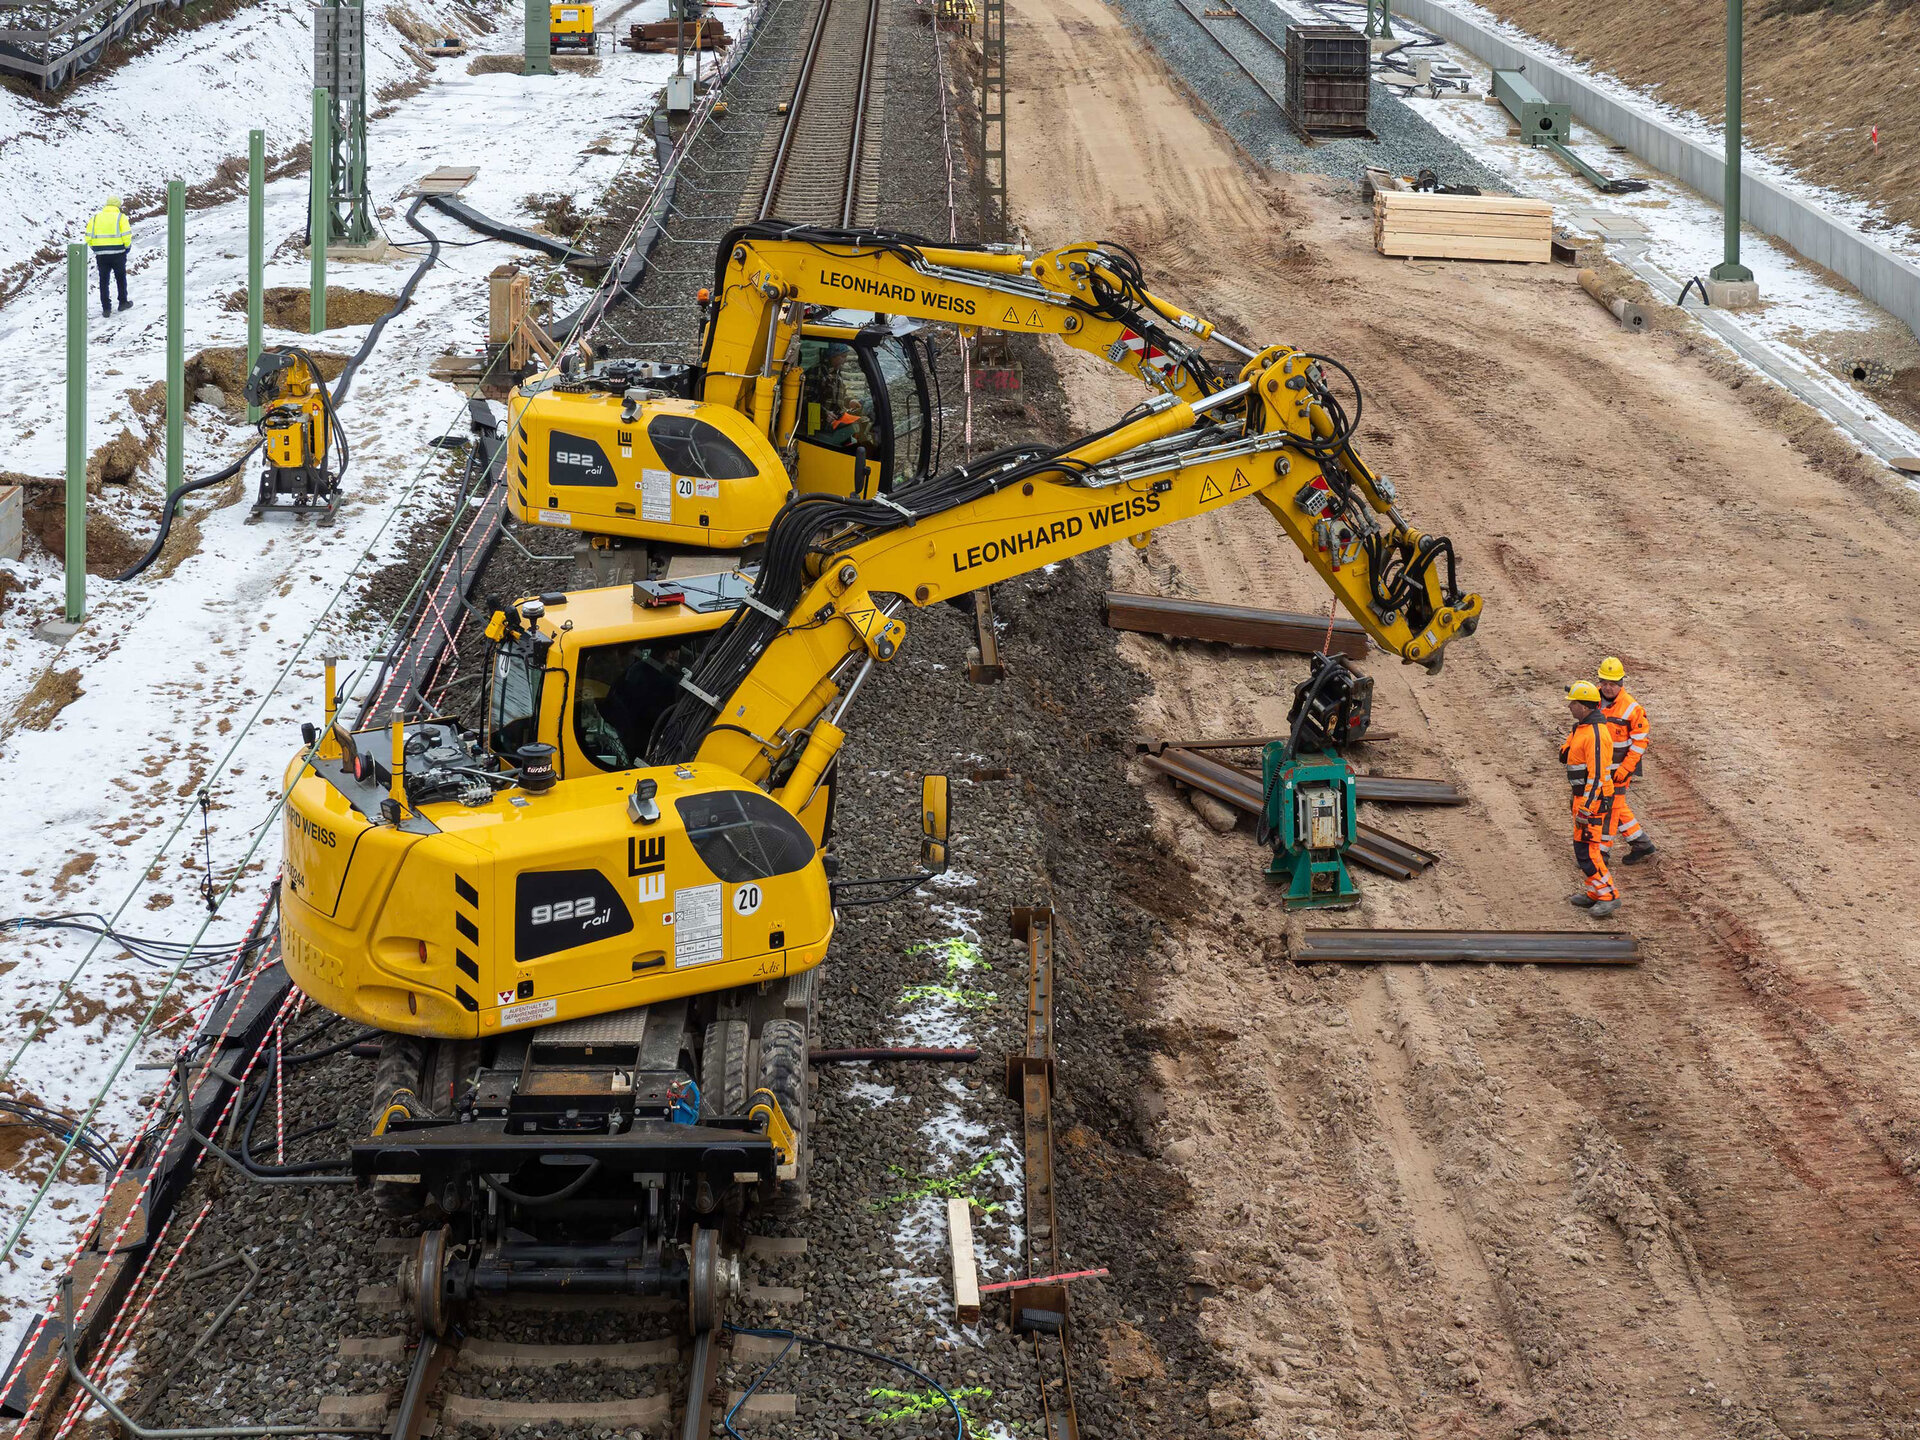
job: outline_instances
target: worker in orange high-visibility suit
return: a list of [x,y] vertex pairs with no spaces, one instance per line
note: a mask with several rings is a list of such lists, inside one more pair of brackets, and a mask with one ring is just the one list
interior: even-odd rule
[[1567,699],[1574,726],[1560,750],[1572,792],[1572,811],[1574,822],[1574,853],[1585,880],[1584,889],[1568,897],[1571,904],[1599,917],[1609,915],[1618,908],[1618,897],[1606,860],[1614,832],[1615,797],[1612,758],[1612,734],[1601,708],[1601,698],[1594,682],[1582,681],[1568,687]]
[[1627,801],[1626,794],[1646,754],[1651,725],[1642,705],[1624,688],[1625,670],[1620,658],[1608,656],[1599,664],[1597,689],[1602,699],[1603,714],[1613,734],[1613,779],[1616,796],[1617,837],[1629,842],[1629,851],[1621,858],[1624,864],[1635,864],[1655,853],[1657,847],[1647,835]]

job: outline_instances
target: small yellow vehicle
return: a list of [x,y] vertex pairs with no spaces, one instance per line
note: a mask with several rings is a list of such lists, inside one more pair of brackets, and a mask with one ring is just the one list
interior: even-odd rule
[[560,3],[550,3],[550,50],[554,53],[568,52],[573,53],[597,54],[598,36],[595,26],[595,12],[592,4]]

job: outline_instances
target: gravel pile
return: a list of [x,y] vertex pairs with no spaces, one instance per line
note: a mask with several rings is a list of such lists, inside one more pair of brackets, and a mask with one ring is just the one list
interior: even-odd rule
[[[1095,555],[1003,586],[994,596],[1007,681],[978,688],[965,679],[972,618],[946,606],[910,614],[908,647],[864,689],[840,764],[839,851],[844,876],[897,873],[915,861],[919,776],[936,771],[954,777],[953,872],[904,902],[847,912],[822,977],[820,1045],[976,1044],[983,1058],[974,1066],[825,1066],[814,1075],[814,1159],[807,1207],[756,1218],[759,1232],[807,1239],[806,1255],[749,1257],[748,1284],[800,1289],[801,1302],[736,1301],[734,1324],[786,1326],[903,1358],[960,1396],[981,1435],[1038,1435],[1041,1380],[1028,1342],[1010,1333],[1001,1301],[974,1327],[952,1323],[943,1198],[971,1196],[984,1279],[1025,1273],[1018,1105],[1003,1094],[1001,1056],[1022,1046],[1027,952],[1007,931],[1013,906],[1052,903],[1064,919],[1058,945],[1057,1206],[1066,1265],[1112,1268],[1113,1278],[1075,1287],[1075,1379],[1083,1433],[1111,1438],[1211,1434],[1229,1373],[1194,1327],[1206,1288],[1178,1242],[1184,1189],[1146,1137],[1154,1106],[1142,1093],[1159,1040],[1138,998],[1157,947],[1156,919],[1190,907],[1185,870],[1153,841],[1145,806],[1122,772],[1129,708],[1144,687],[1098,619],[1108,561]],[[206,1344],[199,1334],[234,1290],[239,1272],[176,1282],[142,1328],[135,1382],[188,1362],[150,1411],[148,1424],[189,1425],[217,1417],[280,1422],[312,1416],[323,1395],[399,1389],[405,1362],[340,1357],[341,1338],[402,1335],[406,1320],[361,1290],[394,1283],[393,1231],[356,1190],[260,1189],[210,1171],[197,1180],[180,1214],[213,1206],[181,1274],[246,1247],[266,1270],[255,1296]],[[800,1397],[797,1422],[754,1421],[751,1434],[800,1440],[906,1440],[951,1434],[951,1418],[920,1380],[877,1363],[808,1347],[788,1355],[763,1388]],[[947,188],[930,28],[912,0],[890,0],[883,224],[946,235]],[[690,213],[732,215],[724,179],[743,176],[783,89],[780,45],[797,48],[801,5],[787,0],[758,56],[774,79],[741,91],[704,167],[710,188]],[[680,1391],[684,1368],[505,1371],[453,1369],[446,1392],[504,1399],[604,1399]],[[470,1334],[525,1343],[605,1343],[677,1336],[682,1317],[655,1309],[615,1312],[486,1309],[468,1318]],[[372,1066],[342,1053],[287,1075],[288,1134],[332,1123],[295,1147],[302,1156],[341,1147],[362,1123]],[[976,405],[976,448],[1066,433],[1059,381],[1043,351],[1016,340],[1027,389]],[[522,594],[557,582],[503,546],[483,590]],[[663,268],[643,302],[657,304],[705,275],[711,248],[688,244],[680,277]],[[679,312],[627,308],[628,340],[637,345],[676,337]],[[957,359],[947,346],[941,364],[950,459],[960,436]],[[768,1362],[729,1359],[723,1383],[745,1389]],[[1011,770],[1010,779],[969,780],[985,770]]]

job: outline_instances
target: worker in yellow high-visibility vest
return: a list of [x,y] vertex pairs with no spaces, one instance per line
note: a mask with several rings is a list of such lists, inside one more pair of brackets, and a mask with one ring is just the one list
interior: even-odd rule
[[121,206],[120,196],[110,196],[89,222],[86,233],[87,245],[97,265],[103,314],[111,315],[113,311],[109,296],[109,278],[117,282],[119,309],[124,311],[130,308],[127,285],[127,260],[132,238],[132,227]]

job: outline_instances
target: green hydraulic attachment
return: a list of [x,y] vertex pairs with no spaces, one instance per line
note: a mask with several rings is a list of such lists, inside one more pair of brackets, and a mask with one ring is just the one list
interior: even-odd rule
[[1358,784],[1338,749],[1364,737],[1371,715],[1372,679],[1355,674],[1339,656],[1313,655],[1309,678],[1295,687],[1287,740],[1269,742],[1263,753],[1263,806],[1258,828],[1259,840],[1274,847],[1266,875],[1289,885],[1284,902],[1288,909],[1347,906],[1358,902],[1358,893],[1343,857],[1358,835]]
[[1645,181],[1613,178],[1598,170],[1570,149],[1572,116],[1570,104],[1548,101],[1521,70],[1493,70],[1492,94],[1520,126],[1521,137],[1527,145],[1549,150],[1602,193],[1611,194],[1631,193],[1648,188]]
[[1270,880],[1287,882],[1284,904],[1288,909],[1342,907],[1357,903],[1359,896],[1343,855],[1358,834],[1358,786],[1344,759],[1327,751],[1291,755],[1287,741],[1272,741],[1264,751],[1264,827],[1273,837],[1273,857],[1265,872]]

